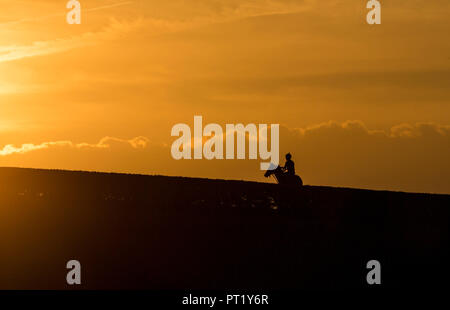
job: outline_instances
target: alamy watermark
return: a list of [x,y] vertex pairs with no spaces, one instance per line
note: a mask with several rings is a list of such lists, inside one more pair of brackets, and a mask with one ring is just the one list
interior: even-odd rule
[[[170,135],[180,137],[174,141],[171,148],[171,155],[175,160],[186,159],[205,159],[209,160],[216,159],[220,160],[227,159],[246,159],[246,141],[248,141],[248,159],[257,159],[259,150],[259,159],[269,161],[260,163],[260,170],[267,170],[275,169],[279,163],[279,124],[271,124],[270,127],[266,124],[248,124],[244,126],[243,124],[226,124],[225,132],[219,124],[207,124],[203,129],[203,120],[202,116],[194,116],[194,120],[193,137],[190,125],[181,123],[174,125]],[[270,128],[270,151],[268,148],[268,132]]]
[[77,260],[71,260],[67,262],[66,267],[66,268],[70,270],[67,274],[66,276],[66,280],[67,284],[72,285],[80,285],[81,283],[81,265],[79,261]]
[[366,268],[371,270],[367,273],[366,280],[369,285],[377,284],[381,284],[381,265],[379,261],[375,260],[371,260],[366,264]]
[[67,14],[66,16],[66,20],[68,24],[81,24],[81,5],[79,1],[75,0],[69,0],[66,5],[66,8],[70,10]]
[[376,24],[381,24],[381,5],[379,1],[375,0],[369,0],[366,5],[367,9],[371,9],[368,13],[366,17],[366,19],[367,23],[371,25]]

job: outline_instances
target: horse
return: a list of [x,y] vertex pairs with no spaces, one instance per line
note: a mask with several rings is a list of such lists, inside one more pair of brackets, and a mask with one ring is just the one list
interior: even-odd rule
[[277,168],[271,170],[267,170],[264,175],[266,177],[274,176],[278,184],[283,185],[287,185],[299,187],[303,186],[303,182],[300,176],[296,175],[289,175],[283,172],[282,168],[278,165]]

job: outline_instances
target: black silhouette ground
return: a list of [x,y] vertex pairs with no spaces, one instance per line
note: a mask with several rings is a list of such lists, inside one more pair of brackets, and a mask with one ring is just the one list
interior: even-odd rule
[[450,196],[307,186],[293,194],[275,184],[171,177],[5,168],[0,168],[0,289],[70,289],[66,282],[66,262],[74,258],[82,262],[82,289],[138,288],[142,289],[289,289],[366,287],[366,262],[374,258],[382,263],[382,287],[433,287],[448,286],[449,208]]

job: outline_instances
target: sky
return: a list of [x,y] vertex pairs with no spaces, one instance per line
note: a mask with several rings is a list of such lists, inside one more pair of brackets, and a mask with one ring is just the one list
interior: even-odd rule
[[280,154],[292,153],[296,168],[306,184],[439,193],[450,193],[450,22],[450,4],[448,0],[381,1],[381,25],[367,25],[366,20],[366,1],[321,0],[134,0],[81,0],[81,25],[69,25],[66,21],[66,1],[38,0],[0,0],[0,166],[102,171],[250,180],[275,182],[262,176],[258,160],[174,160],[169,149],[175,138],[171,136],[171,128],[178,123],[193,125],[194,114],[203,116],[204,123],[233,124],[280,124]]

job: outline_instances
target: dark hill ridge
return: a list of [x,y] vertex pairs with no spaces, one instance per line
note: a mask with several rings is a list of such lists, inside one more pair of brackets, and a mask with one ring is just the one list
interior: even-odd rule
[[173,177],[13,168],[0,168],[0,289],[66,289],[66,262],[74,258],[82,263],[82,289],[107,288],[174,289],[196,288],[227,289],[250,288],[275,289],[369,287],[366,283],[366,263],[372,259],[380,260],[383,287],[429,287],[445,285],[449,274],[448,263],[450,196],[309,186],[293,192],[275,184]]

